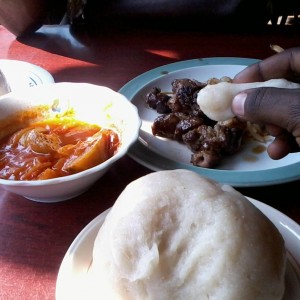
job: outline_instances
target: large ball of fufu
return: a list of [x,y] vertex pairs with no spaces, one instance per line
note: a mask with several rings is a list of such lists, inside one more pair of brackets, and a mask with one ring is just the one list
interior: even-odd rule
[[232,187],[215,182],[189,170],[177,170],[153,172],[130,183],[120,195],[107,216],[97,235],[93,250],[93,260],[90,272],[93,279],[93,295],[95,299],[166,300],[176,299],[191,300],[281,300],[284,293],[284,279],[286,264],[286,252],[282,236],[270,220],[245,197]]

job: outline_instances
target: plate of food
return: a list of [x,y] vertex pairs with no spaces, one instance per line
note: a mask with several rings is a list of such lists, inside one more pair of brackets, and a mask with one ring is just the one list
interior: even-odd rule
[[14,91],[26,87],[31,87],[36,86],[47,83],[53,83],[54,79],[50,73],[46,70],[41,67],[24,61],[5,59],[0,59],[0,69],[4,75],[11,90]]
[[[214,289],[208,282],[210,277],[196,276],[206,288],[222,293],[227,281],[237,283],[233,276],[244,277],[249,269],[253,277],[269,275],[270,286],[279,280],[275,265],[281,265],[280,285],[284,286],[280,299],[285,300],[297,300],[300,296],[300,254],[298,250],[300,245],[300,228],[298,224],[277,210],[257,200],[237,194],[229,187],[219,187],[205,179],[195,180],[195,175],[181,170],[174,170],[173,174],[156,172],[132,183],[126,188],[111,208],[103,212],[88,224],[78,235],[68,249],[62,261],[58,274],[56,286],[56,300],[95,299],[101,298],[101,291],[105,290],[107,277],[118,277],[118,268],[124,268],[121,283],[127,276],[145,276],[145,286],[148,278],[153,289],[154,280],[152,277],[161,279],[156,272],[165,268],[165,273],[177,277],[176,272],[170,271],[168,262],[178,255],[173,262],[174,268],[182,277],[187,276],[183,289],[190,283],[190,277],[195,276],[196,263],[199,252],[201,260],[198,272],[212,274],[213,282],[218,281],[215,277],[228,278],[221,285],[220,292],[218,283]],[[149,261],[156,265],[155,255],[160,257],[159,261],[160,267],[151,267],[146,275],[142,275],[144,267]],[[182,185],[175,191],[170,192],[168,185],[174,183],[174,178]],[[234,293],[241,293],[249,299],[253,299],[250,293],[238,290],[238,284],[234,284]],[[189,226],[189,232],[193,231],[193,227],[197,227],[197,232],[202,234],[191,233],[191,238],[187,240],[187,231],[181,229]],[[144,242],[148,245],[157,245],[158,249],[152,253],[153,248],[149,248],[149,253],[142,246]],[[268,279],[262,283],[262,288],[269,296]],[[156,189],[149,189],[148,181],[152,185],[158,181],[163,183]],[[235,274],[223,267],[223,260],[226,267],[241,268]],[[268,254],[259,265],[256,261],[261,253]],[[285,252],[286,262],[282,266],[279,262],[282,258],[281,251]],[[194,192],[196,188],[198,194],[202,191],[201,202]],[[198,218],[204,210],[209,217]],[[186,250],[194,264],[186,260]],[[155,289],[160,293],[169,289],[165,286],[161,289]],[[274,255],[275,262],[271,260],[264,266],[264,263]],[[195,245],[193,240],[202,240],[200,250],[198,241]],[[106,255],[111,263],[101,261]],[[185,271],[191,263],[193,272]],[[164,284],[168,285],[170,278],[166,276]],[[166,192],[172,193],[173,197],[165,197]],[[245,224],[236,227],[239,219]],[[139,194],[132,202],[133,193]],[[139,285],[137,280],[133,280],[132,285]],[[241,284],[249,286],[248,279]],[[164,238],[168,241],[168,247],[163,243]],[[218,192],[211,195],[211,188]],[[141,214],[147,214],[141,222]],[[261,295],[257,299],[269,299]],[[187,191],[193,184],[195,189]],[[132,238],[132,229],[136,234]],[[190,201],[197,205],[190,206]],[[226,239],[233,240],[226,244]],[[232,205],[227,204],[229,198]],[[224,230],[224,222],[228,225]],[[122,255],[126,262],[122,263]],[[260,238],[267,235],[268,239]],[[98,273],[102,266],[103,272]],[[150,212],[145,207],[151,207]],[[206,228],[202,232],[199,228]],[[272,270],[269,274],[269,265]],[[190,210],[197,211],[193,214]],[[212,213],[215,218],[210,218]],[[105,220],[106,226],[102,227]],[[169,208],[170,214],[166,213]],[[209,251],[205,252],[206,246]],[[208,260],[209,266],[205,265]],[[180,222],[180,226],[175,222]],[[235,244],[239,250],[235,249]],[[181,263],[184,256],[183,265]],[[143,239],[144,234],[147,238]],[[138,271],[134,272],[135,267]]]
[[[119,91],[137,106],[142,122],[138,141],[131,147],[129,154],[133,159],[154,171],[181,168],[189,169],[218,181],[238,187],[255,186],[264,186],[293,181],[300,178],[300,153],[293,153],[280,160],[271,160],[266,151],[268,144],[272,141],[272,137],[267,135],[263,128],[257,124],[243,123],[234,118],[226,121],[216,122],[205,116],[199,121],[199,104],[197,108],[197,94],[207,85],[231,80],[235,75],[247,66],[259,61],[258,59],[226,57],[215,57],[182,61],[159,67],[142,74],[124,85]],[[208,145],[208,150],[204,149]],[[204,124],[200,123],[204,120]]]

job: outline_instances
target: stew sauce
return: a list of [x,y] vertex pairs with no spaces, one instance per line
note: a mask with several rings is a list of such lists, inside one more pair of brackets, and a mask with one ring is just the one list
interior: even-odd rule
[[0,141],[0,178],[14,180],[41,180],[48,179],[70,175],[88,169],[101,163],[112,157],[117,150],[120,142],[118,134],[114,131],[110,129],[104,129],[96,125],[90,124],[66,117],[66,118],[53,119],[35,123],[25,128],[20,130]]

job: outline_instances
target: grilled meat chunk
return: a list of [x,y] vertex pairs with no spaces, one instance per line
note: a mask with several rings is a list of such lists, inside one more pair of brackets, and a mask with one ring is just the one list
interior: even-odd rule
[[209,150],[205,150],[196,152],[191,155],[191,163],[195,166],[197,166],[205,168],[212,168],[216,166],[221,162],[223,158],[220,152],[213,150],[215,149],[211,149]]
[[199,105],[197,103],[197,97],[199,90],[206,86],[206,83],[201,83],[195,80],[185,78],[183,79],[177,79],[173,80],[172,85],[172,89],[173,97],[169,100],[168,104],[172,111],[173,112],[182,112],[190,115],[199,116],[204,116],[200,109]]
[[203,119],[196,116],[195,117],[187,115],[183,113],[176,113],[164,114],[157,117],[154,121],[152,125],[152,133],[155,135],[176,140],[182,140],[182,135],[195,128],[203,124]]
[[233,118],[234,119],[224,122],[219,122],[213,127],[205,125],[202,125],[188,132],[181,137],[183,141],[194,154],[192,154],[191,162],[196,166],[205,167],[213,167],[219,164],[224,156],[230,155],[236,152],[240,149],[241,143],[246,127],[245,123]]
[[151,108],[155,110],[159,113],[163,114],[168,113],[172,112],[171,111],[170,107],[168,106],[168,102],[171,97],[165,93],[162,93],[160,88],[154,87],[146,96],[146,104]]

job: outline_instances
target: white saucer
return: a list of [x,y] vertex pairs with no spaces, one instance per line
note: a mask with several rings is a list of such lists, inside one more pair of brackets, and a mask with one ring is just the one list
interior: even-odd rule
[[4,74],[11,89],[13,91],[17,90],[21,88],[30,87],[41,85],[47,83],[53,83],[54,79],[50,73],[44,69],[36,65],[23,61],[16,60],[0,59],[0,68],[3,74]]
[[[72,243],[64,257],[59,270],[56,286],[56,300],[74,300],[89,299],[89,279],[88,272],[92,262],[92,254],[94,242],[98,232],[106,217],[110,209],[108,209],[91,221],[79,234]],[[246,197],[270,219],[280,231],[285,241],[288,254],[288,260],[286,276],[286,291],[283,300],[300,300],[300,226],[291,219],[277,210],[261,202]]]

